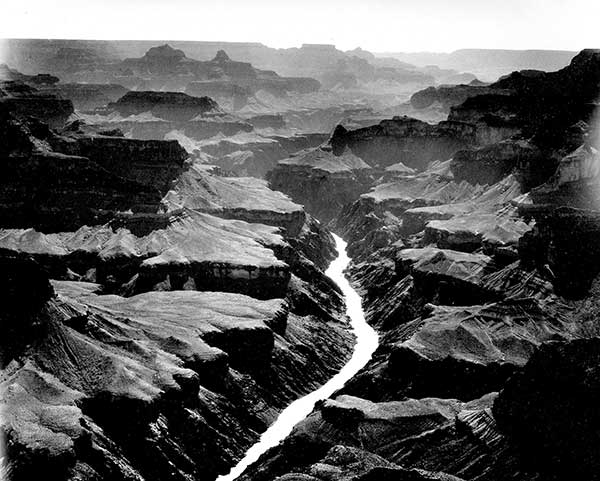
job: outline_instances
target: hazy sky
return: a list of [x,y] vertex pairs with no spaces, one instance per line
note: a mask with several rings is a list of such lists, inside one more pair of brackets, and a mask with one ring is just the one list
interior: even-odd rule
[[578,50],[587,47],[600,47],[600,0],[356,0],[123,0],[20,0],[3,2],[0,38],[54,38],[255,41],[274,47],[299,46],[303,43],[332,43],[344,50],[360,46],[371,51],[449,51],[466,47],[523,49],[532,48]]

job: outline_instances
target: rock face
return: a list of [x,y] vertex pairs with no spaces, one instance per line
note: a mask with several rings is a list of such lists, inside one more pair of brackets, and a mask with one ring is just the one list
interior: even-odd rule
[[475,143],[475,131],[472,126],[463,123],[443,122],[435,126],[414,119],[395,117],[391,120],[384,120],[378,125],[355,130],[349,132],[342,128],[335,129],[331,142],[335,153],[342,151],[347,147],[355,154],[373,166],[386,167],[401,161],[406,166],[424,169],[429,162],[447,160],[454,152]]
[[519,241],[519,252],[527,263],[550,270],[557,289],[565,295],[571,297],[584,297],[600,269],[598,253],[594,240],[598,229],[597,195],[598,169],[598,149],[592,145],[595,141],[592,137],[579,148],[561,159],[555,173],[546,183],[515,199],[514,203],[522,215],[535,219],[536,227]]
[[[348,131],[341,125],[336,128],[328,142],[319,148],[279,162],[269,177],[272,186],[287,193],[295,200],[304,204],[308,211],[327,221],[339,213],[344,205],[354,201],[380,179],[402,177],[415,171],[410,167],[420,170],[433,161],[446,158],[458,149],[471,145],[475,138],[475,129],[467,124],[451,123],[434,126],[414,119],[396,117],[391,120],[384,120],[378,125]],[[298,184],[297,177],[303,178],[302,183]]]
[[205,145],[200,146],[200,151],[208,157],[210,162],[221,167],[225,171],[241,176],[249,176],[261,178],[266,178],[268,173],[277,166],[278,161],[300,153],[304,150],[318,146],[328,139],[328,134],[313,134],[286,136],[285,135],[251,135],[245,140],[243,136],[221,139],[213,142],[207,141]]
[[330,220],[338,213],[342,206],[352,201],[373,182],[373,171],[370,166],[348,150],[338,155],[334,154],[330,146],[326,145],[315,149],[300,153],[293,157],[280,161],[275,169],[268,174],[268,178],[271,188],[285,192],[296,201],[303,203],[306,209],[320,219],[326,222]]
[[[78,283],[57,283],[55,297],[46,279],[46,300],[35,305],[29,302],[27,312],[18,305],[19,327],[23,345],[11,343],[12,351],[3,350],[2,407],[2,427],[7,437],[9,468],[13,479],[26,479],[41,468],[53,479],[70,479],[74,476],[113,476],[119,479],[136,479],[164,474],[180,480],[195,476],[213,477],[225,469],[281,406],[297,394],[288,373],[312,362],[291,350],[287,340],[293,331],[298,344],[304,328],[319,330],[318,324],[308,318],[297,318],[288,311],[283,300],[259,301],[236,294],[179,292],[120,300],[117,296],[99,296],[92,293],[98,286]],[[324,358],[310,369],[326,378],[330,372]],[[33,273],[32,268],[10,263],[9,272]],[[32,276],[24,284],[16,284],[13,276],[11,283],[13,290],[29,289]],[[4,311],[2,329],[11,329],[10,312]],[[334,333],[329,342],[340,343]],[[320,336],[331,336],[332,332],[320,332]]]
[[185,121],[212,111],[218,110],[218,104],[213,100],[208,97],[192,97],[182,93],[172,92],[151,92],[138,91],[125,93],[117,102],[107,105],[124,116],[139,114],[145,112],[149,112],[158,117],[168,120],[178,120]]
[[52,127],[62,126],[67,119],[74,112],[72,101],[61,99],[52,94],[47,94],[25,84],[19,81],[2,81],[0,84],[0,100],[1,108],[5,111],[12,111],[18,116],[32,116],[38,118],[47,123]]
[[[156,210],[160,201],[160,192],[153,186],[119,176],[86,157],[79,156],[77,151],[67,154],[51,150],[47,140],[56,136],[45,126],[35,122],[21,121],[3,109],[1,123],[3,132],[8,142],[2,146],[2,156],[4,160],[4,174],[1,181],[2,189],[1,215],[3,226],[13,228],[32,227],[48,231],[62,230],[85,224],[92,225],[106,222],[118,211],[131,211],[135,213]],[[122,149],[117,149],[119,156],[123,155]]]
[[297,236],[305,223],[307,216],[301,206],[290,201],[288,197],[279,192],[268,189],[265,181],[254,178],[244,177],[221,177],[212,175],[201,165],[195,164],[181,175],[174,187],[167,195],[163,202],[172,212],[184,208],[205,212],[227,219],[235,219],[277,226],[285,228],[288,235]]
[[[333,238],[300,207],[259,179],[218,177],[216,171],[190,158],[177,141],[130,139],[117,130],[107,132],[78,121],[52,131],[46,123],[1,105],[0,132],[7,141],[0,148],[4,171],[0,183],[0,297],[4,306],[0,318],[0,432],[7,449],[0,471],[19,481],[43,472],[50,479],[212,479],[227,471],[289,402],[315,389],[332,376],[348,358],[352,344],[340,294],[322,272],[335,255]],[[45,118],[46,98],[32,95],[31,112],[37,97],[41,114]]]
[[462,479],[472,479],[473,473],[480,473],[480,479],[535,479],[518,463],[515,454],[497,428],[490,413],[495,394],[466,403],[450,399],[425,398],[420,400],[410,399],[395,402],[375,403],[348,396],[339,396],[336,400],[328,401],[298,426],[289,438],[270,453],[269,459],[251,469],[242,479],[266,480],[279,475],[281,480],[360,479],[441,480],[456,481]]
[[28,84],[41,85],[53,85],[59,82],[59,78],[48,74],[27,75],[9,67],[7,64],[0,64],[0,80],[5,81],[14,81]]
[[[559,72],[518,72],[450,107],[449,124],[463,123],[471,130],[470,144],[451,153],[443,161],[419,166],[419,151],[408,151],[416,160],[410,164],[405,151],[395,174],[388,171],[375,180],[370,190],[345,206],[330,224],[347,238],[353,261],[349,272],[362,298],[366,320],[378,329],[381,343],[370,362],[333,398],[324,402],[281,444],[254,464],[243,479],[262,480],[388,479],[555,480],[598,478],[596,398],[599,272],[598,247],[599,168],[597,126],[593,116],[600,79],[598,51],[583,51]],[[334,155],[336,147],[374,166],[387,162],[377,147],[381,141],[373,132],[382,132],[382,124],[349,131],[339,127],[329,141]],[[440,126],[427,126],[424,139],[431,139]],[[446,95],[464,95],[463,87]],[[429,160],[430,151],[423,148],[422,157]]]
[[281,115],[254,116],[247,119],[225,112],[215,101],[207,97],[194,97],[178,92],[134,91],[127,94],[102,109],[80,114],[86,125],[84,129],[93,129],[96,134],[118,129],[126,136],[139,140],[152,141],[159,139],[177,140],[194,159],[219,166],[225,173],[262,178],[281,160],[301,150],[318,145],[327,138],[327,134],[310,134],[300,135],[288,127]]
[[510,94],[508,90],[505,91],[484,85],[477,85],[469,84],[464,85],[432,87],[419,91],[412,95],[410,99],[411,105],[417,109],[426,109],[436,103],[440,104],[445,112],[449,112],[450,108],[461,104],[471,97],[477,96],[486,93]]
[[456,181],[465,180],[480,184],[494,184],[500,181],[515,170],[519,170],[521,182],[526,189],[536,186],[548,178],[556,168],[556,164],[551,159],[547,159],[540,149],[525,141],[506,140],[474,150],[459,151],[455,153],[451,165],[452,172]]
[[173,48],[166,44],[161,46],[150,48],[142,58],[129,58],[112,67],[114,73],[118,72],[125,77],[129,77],[128,82],[158,90],[159,86],[175,89],[186,89],[187,93],[198,96],[214,96],[218,97],[238,96],[244,106],[249,97],[259,90],[264,90],[280,95],[290,92],[308,93],[320,89],[320,82],[311,78],[289,78],[281,77],[272,70],[261,70],[253,67],[250,63],[231,60],[224,50],[219,51],[211,61],[199,61],[188,58],[182,50]]
[[64,137],[50,140],[54,147],[59,151],[88,158],[107,170],[115,173],[121,177],[155,188],[162,192],[166,192],[169,188],[173,179],[183,170],[184,163],[188,156],[185,150],[175,141],[147,140],[130,139],[111,135],[80,135],[76,132],[66,131]]
[[[497,229],[494,238],[509,239],[512,245],[523,233],[524,223],[513,222],[515,210],[490,208],[491,198],[495,196],[504,204],[523,191],[527,191],[546,182],[561,163],[564,175],[578,175],[570,165],[592,164],[581,160],[569,161],[571,153],[584,142],[591,118],[595,87],[598,81],[598,52],[585,50],[561,71],[548,73],[515,73],[469,97],[461,104],[452,107],[447,121],[432,125],[413,119],[396,117],[373,126],[350,130],[340,126],[336,128],[329,142],[333,156],[349,151],[372,167],[389,167],[399,163],[424,174],[416,176],[416,183],[409,179],[413,172],[404,170],[396,171],[398,179],[375,178],[374,184],[388,181],[374,187],[372,196],[376,201],[364,200],[365,205],[345,209],[339,228],[343,230],[345,224],[364,224],[370,231],[376,225],[379,230],[379,239],[390,238],[382,229],[397,231],[402,228],[413,233],[422,229],[427,220],[434,222],[427,231],[428,239],[436,242],[455,237],[454,233],[469,231],[465,236],[464,247],[481,245],[482,231],[468,228],[469,224],[476,223],[486,232],[493,231],[500,218],[501,229]],[[429,209],[434,204],[458,203],[460,199],[444,201],[436,198],[425,186],[417,195],[405,196],[405,192],[418,191],[420,185],[431,185],[434,191],[452,189],[464,181],[473,184],[504,184],[480,199],[487,207],[467,208],[468,219],[449,220],[458,213],[459,207]],[[384,192],[388,205],[396,195],[400,205],[408,196],[423,203],[404,208],[410,212],[406,218],[398,218],[398,209],[387,209],[377,201]],[[291,180],[278,183],[278,187],[300,202],[306,202],[302,196],[294,191],[295,184]],[[557,91],[559,85],[568,85],[576,93],[572,95]],[[332,202],[326,201],[320,205],[307,207],[314,212],[329,206]],[[568,105],[572,106],[568,116],[560,115]],[[518,185],[503,179],[512,174]],[[457,95],[462,95],[460,87],[447,87],[457,89]],[[363,192],[355,192],[355,198],[367,191],[366,187]],[[364,218],[367,213],[372,214],[367,223]],[[579,156],[593,157],[580,151]],[[412,208],[429,210],[412,212]],[[505,230],[511,234],[503,235],[499,230]]]
[[595,439],[597,435],[598,415],[595,407],[597,400],[597,372],[600,353],[597,338],[567,342],[555,342],[545,345],[536,352],[523,371],[508,382],[494,403],[494,415],[498,420],[499,426],[517,445],[531,465],[550,479],[564,479],[573,475],[591,479],[596,479],[599,459]]
[[[282,444],[265,454],[244,476],[253,480],[346,480],[417,479],[528,481],[598,478],[596,391],[599,278],[599,158],[594,118],[600,74],[600,53],[584,50],[559,72],[521,71],[489,84],[424,91],[414,101],[449,110],[448,119],[434,125],[402,116],[384,120],[366,112],[339,125],[324,144],[275,159],[310,139],[276,140],[277,119],[261,117],[255,100],[290,102],[282,118],[287,126],[295,107],[286,79],[215,51],[212,61],[191,61],[182,50],[163,46],[126,60],[106,62],[99,72],[129,80],[139,91],[88,117],[104,117],[95,125],[78,122],[52,128],[13,106],[1,109],[0,130],[8,140],[0,148],[7,175],[0,184],[0,294],[3,305],[0,340],[2,429],[9,455],[0,470],[19,480],[32,479],[40,468],[50,479],[213,479],[232,465],[288,402],[321,384],[347,359],[351,344],[339,292],[322,272],[334,255],[331,236],[313,214],[347,238],[353,260],[349,275],[362,296],[366,320],[379,330],[381,344],[368,365],[332,398],[318,405]],[[376,62],[360,50],[347,59],[330,46],[303,46],[297,57],[332,65],[321,78],[340,91],[360,88],[361,79],[399,81],[401,67],[386,59]],[[238,118],[218,111],[215,102],[166,91],[206,86],[230,93],[245,111]],[[221,176],[222,170],[250,169],[261,147],[265,159],[278,165],[267,175],[271,189],[264,180]],[[9,100],[23,97],[48,120],[47,96],[13,83],[4,93]],[[69,55],[77,59],[72,68],[100,65],[99,51],[60,51],[51,61],[66,68]],[[219,168],[207,167],[208,156],[223,157]],[[238,138],[207,138],[230,129]],[[312,100],[320,103],[326,94],[320,90]],[[296,121],[311,123],[307,112]]]

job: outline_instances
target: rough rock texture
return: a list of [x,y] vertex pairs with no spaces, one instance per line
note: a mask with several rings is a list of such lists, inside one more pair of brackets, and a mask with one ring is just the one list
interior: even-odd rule
[[558,339],[572,339],[575,335],[566,314],[552,313],[555,308],[536,301],[523,300],[519,301],[507,301],[481,306],[457,307],[435,307],[433,311],[390,332],[386,348],[382,350],[377,368],[357,376],[347,387],[347,392],[363,395],[373,400],[390,400],[405,395],[416,397],[424,396],[457,397],[467,400],[499,389],[514,372],[523,366],[536,347],[543,342]]
[[246,139],[242,136],[238,137],[228,137],[212,142],[207,142],[199,147],[200,153],[208,155],[210,163],[217,165],[227,172],[231,172],[237,176],[249,176],[261,178],[266,178],[267,174],[276,167],[278,162],[306,149],[317,147],[327,140],[327,134],[308,134],[290,136],[276,135],[256,136]]
[[85,224],[92,225],[107,222],[118,212],[130,211],[134,213],[156,211],[161,198],[160,193],[155,187],[118,176],[88,158],[77,155],[69,155],[52,150],[46,141],[54,136],[45,125],[35,121],[21,121],[4,110],[0,110],[0,129],[8,142],[2,144],[0,151],[4,165],[4,171],[0,181],[1,186],[0,209],[3,227],[18,228],[32,227],[46,231],[64,230]]
[[370,166],[349,151],[334,155],[330,146],[326,145],[315,149],[300,153],[288,159],[280,161],[275,169],[268,174],[269,185],[274,189],[283,191],[296,201],[303,204],[308,212],[325,222],[329,221],[340,211],[341,207],[357,198],[373,181],[373,172]]
[[12,111],[16,116],[21,117],[33,116],[47,123],[52,127],[57,127],[62,125],[74,111],[73,105],[70,100],[62,99],[51,93],[46,93],[19,81],[0,81],[0,107],[4,111]]
[[600,351],[597,338],[567,342],[555,342],[544,345],[533,356],[523,371],[511,379],[506,385],[495,402],[493,411],[501,430],[507,434],[517,445],[525,462],[538,471],[547,479],[566,479],[573,476],[588,479],[597,479],[599,458],[597,439],[599,418],[596,407],[598,400],[598,371]]
[[[282,161],[268,179],[348,237],[352,279],[362,295],[367,321],[380,331],[380,345],[372,360],[335,397],[319,404],[285,441],[252,466],[244,479],[316,480],[447,479],[534,481],[597,478],[595,368],[599,283],[598,147],[594,120],[600,65],[598,51],[584,51],[560,72],[516,72],[451,108],[448,120],[435,125],[399,117],[389,120],[350,120],[336,128],[327,144]],[[36,297],[5,290],[27,308],[6,300],[2,326],[15,341],[2,350],[2,387],[11,465],[17,479],[31,479],[33,464],[55,479],[211,479],[233,462],[286,403],[325,380],[347,355],[349,337],[344,327],[340,294],[322,272],[333,255],[332,239],[321,224],[288,199],[253,179],[220,178],[200,164],[201,157],[179,162],[176,148],[158,170],[170,172],[153,184],[139,171],[81,156],[118,179],[151,189],[155,197],[142,208],[106,208],[107,221],[48,232],[33,225],[2,229],[0,239],[9,286],[37,287]],[[73,127],[57,135],[37,122],[7,116],[2,128],[15,134],[3,154],[30,162],[34,152],[82,156],[75,150],[99,137],[110,146],[130,145],[118,132],[100,134]],[[187,81],[198,66],[181,52],[163,46],[119,73],[147,89]],[[231,60],[222,51],[210,62],[221,81],[245,77],[269,84],[277,76]],[[328,80],[346,91],[360,75],[381,74],[359,59],[332,66]],[[328,60],[337,52],[326,45],[301,49]],[[53,187],[54,200],[43,204],[47,212],[56,212],[66,193]],[[54,277],[55,298],[46,276],[25,257],[31,256]],[[105,181],[92,186],[107,199],[116,194]],[[227,162],[244,164],[243,155],[233,152]],[[253,94],[272,101],[281,91]],[[262,111],[249,104],[245,118]],[[81,52],[81,64],[95,62]],[[5,199],[15,198],[5,187]]]
[[[327,378],[343,349],[345,334],[339,328],[325,327],[315,318],[293,315],[283,300],[261,301],[237,294],[184,292],[137,296],[130,299],[95,294],[99,286],[82,283],[55,282],[56,297],[44,274],[29,261],[3,256],[3,282],[11,286],[13,295],[2,316],[3,338],[18,340],[2,349],[2,428],[7,440],[8,470],[14,480],[29,479],[41,469],[49,479],[143,479],[156,476],[174,479],[212,478],[226,469],[289,400]],[[319,356],[311,356],[313,333],[334,348],[319,345]],[[36,303],[28,299],[32,281],[41,287]],[[295,373],[309,365],[311,374],[300,381]],[[303,344],[306,355],[297,349]]]
[[145,112],[149,112],[158,117],[168,120],[189,120],[193,118],[219,109],[218,104],[213,100],[208,97],[192,97],[183,93],[173,92],[160,92],[136,91],[126,93],[115,102],[108,105],[108,109],[113,109],[124,116],[139,114]]
[[460,250],[470,252],[481,248],[488,253],[496,255],[503,254],[513,257],[507,250],[515,249],[522,236],[531,230],[531,226],[516,215],[513,210],[508,209],[497,214],[472,212],[468,214],[455,216],[447,220],[432,220],[426,223],[423,239],[424,243],[435,243],[438,247]]
[[[514,73],[490,87],[503,92],[484,91],[451,108],[449,120],[468,124],[474,131],[473,144],[450,155],[451,160],[382,180],[348,207],[332,223],[348,237],[354,261],[349,273],[362,296],[367,321],[379,330],[380,344],[372,359],[334,398],[324,402],[280,445],[251,467],[245,480],[404,479],[407,470],[427,470],[412,476],[457,477],[474,481],[598,479],[597,431],[598,297],[600,293],[598,251],[600,193],[597,124],[591,113],[597,106],[600,60],[598,51],[582,51],[562,70],[550,73],[530,71]],[[355,134],[338,128],[331,141]],[[371,136],[365,143],[376,152],[377,140]]]
[[342,396],[326,402],[296,428],[285,442],[271,451],[263,463],[252,466],[242,479],[263,480],[271,479],[301,481],[328,479],[343,480],[435,480],[456,481],[462,479],[492,480],[535,479],[535,475],[524,470],[516,455],[496,427],[491,411],[495,393],[467,403],[451,399],[426,398],[380,403],[374,403],[354,397]]
[[434,473],[419,469],[407,469],[388,461],[381,457],[364,450],[343,445],[336,445],[330,449],[324,457],[306,469],[307,473],[289,473],[276,479],[280,481],[294,481],[327,480],[343,481],[358,480],[392,479],[402,481],[423,481],[428,480],[451,481],[461,481],[457,477],[440,473]]
[[127,294],[156,290],[175,290],[185,288],[203,290],[217,289],[232,292],[241,292],[263,298],[281,297],[285,291],[290,277],[289,266],[276,258],[272,250],[263,245],[284,249],[285,246],[276,228],[239,221],[229,221],[192,211],[165,218],[163,226],[155,226],[148,234],[134,233],[127,226],[109,225],[91,227],[83,226],[74,232],[61,232],[53,234],[43,234],[32,229],[4,229],[0,235],[3,248],[31,254],[52,269],[52,275],[63,278],[68,275],[85,276],[91,268],[96,280],[112,290]]
[[[234,175],[264,178],[267,172],[274,168],[278,160],[284,159],[301,150],[319,145],[327,138],[327,134],[297,134],[295,130],[289,129],[281,116],[268,115],[251,117],[247,119],[225,112],[209,97],[193,97],[177,92],[137,92],[130,92],[104,109],[82,115],[85,122],[99,130],[109,131],[119,129],[125,136],[141,140],[177,140],[193,158],[222,167],[223,171]],[[278,122],[272,123],[270,117],[275,117]]]
[[597,146],[592,145],[596,140],[591,138],[576,150],[562,158],[554,174],[546,183],[515,199],[514,203],[522,215],[535,219],[535,228],[519,241],[519,252],[525,261],[550,272],[554,283],[559,291],[569,297],[581,297],[586,295],[594,278],[600,270],[599,256],[595,241],[599,227],[598,206],[598,166],[600,165]]
[[538,185],[549,177],[556,168],[556,163],[550,159],[546,159],[540,149],[525,141],[518,141],[506,140],[474,150],[460,151],[456,152],[451,163],[451,170],[456,180],[467,180],[472,183],[485,184],[493,184],[501,180],[517,168],[521,174],[522,185],[527,189]]
[[425,109],[432,106],[435,103],[440,103],[444,111],[449,112],[450,108],[461,104],[469,98],[488,93],[510,94],[509,90],[505,91],[484,85],[477,85],[469,84],[467,85],[460,85],[432,87],[419,91],[413,94],[410,99],[411,105],[417,109]]
[[285,228],[289,236],[297,236],[304,224],[306,219],[305,212],[300,205],[294,203],[284,194],[269,189],[264,180],[248,177],[222,177],[211,175],[202,164],[194,164],[180,176],[173,188],[165,197],[163,202],[170,211],[184,208],[206,212],[221,217],[278,226]]
[[372,166],[386,167],[401,162],[409,167],[424,169],[429,162],[447,160],[456,151],[474,144],[476,132],[473,126],[459,122],[441,122],[434,126],[418,120],[405,117],[395,117],[390,120],[385,120],[376,125],[355,130],[348,131],[342,127],[336,129],[331,140],[334,154],[342,151],[346,148]]
[[348,358],[352,343],[338,289],[322,272],[336,254],[332,237],[298,205],[257,179],[216,177],[217,173],[187,158],[187,153],[176,141],[127,139],[118,131],[98,133],[96,128],[77,121],[56,132],[38,119],[20,118],[1,108],[0,130],[7,141],[0,148],[4,171],[0,185],[2,212],[0,220],[0,298],[4,307],[0,316],[0,431],[7,450],[0,471],[16,481],[30,479],[42,472],[50,480],[95,479],[135,480],[148,479],[212,479],[228,470],[288,403],[314,389],[330,378]]
[[[465,180],[473,184],[494,184],[513,172],[524,190],[528,190],[546,181],[553,173],[560,159],[581,145],[586,127],[578,128],[577,125],[586,125],[591,121],[600,73],[598,73],[598,51],[582,51],[565,69],[550,73],[516,73],[484,89],[482,94],[468,97],[463,103],[452,107],[447,120],[434,125],[405,117],[395,117],[367,127],[349,130],[340,125],[335,129],[329,142],[334,155],[340,155],[348,150],[372,167],[387,167],[399,163],[423,172],[432,161],[445,161],[451,158],[450,171],[457,181]],[[292,181],[277,186],[286,192],[292,188]],[[330,203],[327,198],[323,204]]]
[[111,135],[81,135],[76,131],[72,131],[69,127],[63,132],[64,136],[49,140],[51,144],[57,151],[67,154],[85,157],[105,169],[119,176],[156,189],[162,193],[166,192],[170,187],[173,181],[182,171],[188,154],[177,141],[147,140],[132,139]]

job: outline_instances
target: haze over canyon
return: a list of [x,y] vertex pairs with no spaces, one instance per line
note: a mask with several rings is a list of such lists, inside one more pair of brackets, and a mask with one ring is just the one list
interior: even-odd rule
[[[272,2],[258,2],[254,7],[230,1],[231,17],[212,3],[194,32],[184,28],[202,9],[181,1],[122,6],[122,16],[111,25],[102,25],[103,15],[119,16],[92,4],[84,18],[82,6],[71,2],[74,32],[99,12],[95,22],[109,33],[98,38],[135,38],[112,36],[138,11],[142,40],[61,39],[59,35],[11,35],[0,41],[0,480],[29,481],[567,481],[600,479],[600,49],[588,42],[587,32],[550,46],[544,21],[559,11],[556,1],[541,10],[528,38],[523,19],[532,19],[531,1],[512,12],[496,2],[486,8],[467,0],[440,7],[429,16],[430,30],[414,25],[414,43],[384,27],[402,14],[425,23],[424,5],[402,6],[381,0],[370,11],[352,0],[335,20],[310,2],[296,19],[280,17],[301,5],[272,7],[274,17],[263,15]],[[9,7],[30,29],[47,12],[48,28],[65,28],[69,10]],[[502,18],[515,18],[513,40],[529,50],[487,48],[497,37],[493,25]],[[378,50],[337,47],[321,35],[326,19],[331,35],[347,45],[351,25],[366,25],[355,37]],[[257,36],[288,28],[277,41],[237,41],[249,31],[239,21],[243,14]],[[582,33],[596,8],[575,3],[562,20],[580,16]],[[417,53],[419,46],[448,35],[447,48]],[[465,14],[464,24],[439,27],[441,15]],[[222,25],[223,37],[232,41],[197,41],[182,38],[218,38],[207,33]],[[173,22],[185,35],[167,39]],[[306,28],[306,43],[289,43]],[[490,35],[477,37],[485,21]]]

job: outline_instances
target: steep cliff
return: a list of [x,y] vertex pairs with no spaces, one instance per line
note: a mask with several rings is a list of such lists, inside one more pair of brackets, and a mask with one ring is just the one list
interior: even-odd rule
[[342,153],[334,154],[330,146],[326,145],[300,153],[295,156],[278,162],[277,167],[268,174],[269,185],[274,189],[283,191],[289,195],[296,201],[302,203],[309,212],[321,220],[327,222],[334,218],[340,210],[342,206],[352,201],[372,183],[375,175],[372,168],[348,150]]
[[323,384],[349,358],[352,342],[339,292],[322,272],[336,253],[332,237],[299,206],[258,179],[218,177],[215,171],[193,161],[176,141],[128,139],[117,131],[101,133],[77,121],[55,132],[38,119],[18,118],[3,108],[0,129],[7,141],[0,148],[5,170],[0,187],[2,203],[0,226],[0,295],[5,308],[0,316],[0,399],[2,440],[6,440],[7,457],[2,458],[0,471],[15,480],[26,480],[42,472],[51,480],[86,479],[212,479],[226,471],[259,436],[289,402]]
[[47,123],[52,127],[57,127],[62,126],[74,110],[72,101],[60,98],[50,93],[46,93],[19,81],[0,81],[0,102],[1,108],[5,111],[12,111],[16,116],[23,117],[29,116],[38,118]]
[[[584,51],[559,73],[521,72],[500,80],[496,86],[508,92],[473,96],[451,108],[449,118],[471,126],[471,144],[450,154],[447,160],[412,172],[402,168],[395,178],[378,180],[371,189],[343,208],[331,224],[348,238],[353,261],[349,272],[362,297],[367,321],[378,329],[381,342],[371,361],[337,395],[318,406],[285,441],[252,466],[243,479],[262,480],[381,479],[560,480],[597,478],[596,415],[592,412],[596,396],[598,284],[598,166],[597,126],[592,115],[600,82],[598,51]],[[378,139],[370,134],[382,126],[347,132],[339,128],[342,149],[364,141],[363,152],[377,153]]]

